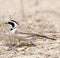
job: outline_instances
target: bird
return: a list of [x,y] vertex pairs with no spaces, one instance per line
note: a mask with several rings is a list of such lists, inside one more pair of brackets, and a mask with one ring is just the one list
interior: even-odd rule
[[[35,46],[34,42],[33,44],[33,40],[35,37],[34,36],[42,37],[45,38],[53,40],[57,40],[55,38],[51,38],[47,36],[35,33],[31,33],[27,32],[29,33],[25,32],[17,31],[19,28],[19,23],[18,22],[14,20],[10,20],[10,21],[4,23],[7,24],[11,25],[10,28],[10,32],[12,36],[20,38],[18,39],[20,40],[27,41],[25,40],[29,41],[30,44]],[[17,45],[18,47],[19,43],[18,41],[16,47]],[[22,27],[23,27],[23,26],[22,25]]]
[[[10,21],[4,23],[7,24],[11,25],[10,28],[10,34],[14,36],[15,37],[19,37],[19,39],[25,41],[26,40],[32,43],[33,41],[34,36],[41,37],[53,40],[57,40],[54,38],[48,37],[48,36],[35,33],[24,32],[18,31],[19,27],[19,23],[18,22],[14,20],[10,20]],[[23,27],[23,26],[22,25],[22,27]]]

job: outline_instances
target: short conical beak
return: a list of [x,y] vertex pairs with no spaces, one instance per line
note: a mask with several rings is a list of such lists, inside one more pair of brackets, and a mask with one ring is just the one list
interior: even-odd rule
[[8,22],[5,22],[5,24],[8,24]]

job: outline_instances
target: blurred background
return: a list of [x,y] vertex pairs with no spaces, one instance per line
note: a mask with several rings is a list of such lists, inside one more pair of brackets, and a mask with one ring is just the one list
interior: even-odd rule
[[[0,57],[0,58],[5,57],[7,58],[12,56],[12,58],[15,58],[15,56],[19,58],[23,58],[19,55],[26,55],[26,57],[26,58],[30,58],[30,57],[33,58],[50,58],[48,57],[53,58],[59,58],[60,56],[60,50],[59,52],[60,46],[60,0],[0,0],[0,55],[3,55],[1,56]],[[51,40],[44,38],[41,39],[40,37],[39,40],[37,36],[36,38],[38,39],[35,41],[34,41],[37,46],[36,47],[32,46],[34,47],[26,47],[28,48],[24,51],[21,50],[25,48],[24,46],[19,48],[21,49],[20,50],[18,49],[19,52],[14,53],[16,52],[13,50],[8,52],[7,49],[7,47],[9,46],[8,44],[11,44],[12,42],[14,43],[16,41],[14,37],[10,36],[8,36],[4,33],[8,32],[8,34],[10,30],[10,26],[9,26],[4,23],[10,20],[12,19],[15,20],[19,23],[19,31],[24,32],[36,33],[46,35],[46,36],[58,39],[59,40],[53,41],[55,40]],[[38,57],[36,56],[31,56],[33,57],[29,56],[29,57],[27,55],[39,55]],[[8,46],[5,46],[4,44],[7,44]],[[3,46],[2,43],[3,43],[4,43]]]

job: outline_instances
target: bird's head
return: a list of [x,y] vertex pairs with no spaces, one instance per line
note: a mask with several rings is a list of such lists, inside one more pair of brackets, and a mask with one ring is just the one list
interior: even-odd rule
[[19,23],[14,20],[11,20],[5,23],[6,24],[12,25],[11,26],[11,30],[10,28],[11,32],[15,32],[19,24],[17,24]]

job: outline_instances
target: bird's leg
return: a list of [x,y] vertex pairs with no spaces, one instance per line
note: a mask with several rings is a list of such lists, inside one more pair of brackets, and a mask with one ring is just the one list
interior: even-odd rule
[[33,46],[37,46],[34,44],[34,38],[33,37],[29,37],[27,40],[29,43],[30,44]]

